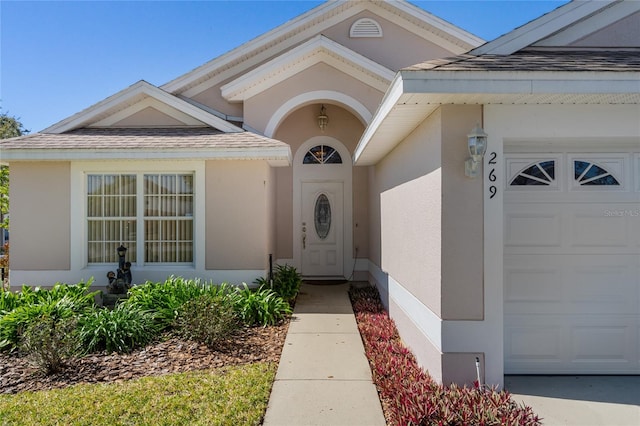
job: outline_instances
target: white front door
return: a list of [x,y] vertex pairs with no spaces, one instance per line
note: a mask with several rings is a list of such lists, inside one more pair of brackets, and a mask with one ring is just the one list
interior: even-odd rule
[[301,240],[302,275],[310,277],[343,277],[343,271],[343,191],[343,182],[333,181],[325,181],[323,182],[302,182],[301,189],[302,207],[300,229]]

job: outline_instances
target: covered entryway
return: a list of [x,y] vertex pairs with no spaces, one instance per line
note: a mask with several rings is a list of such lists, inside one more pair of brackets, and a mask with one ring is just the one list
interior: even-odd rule
[[561,151],[534,154],[514,153],[505,155],[507,176],[504,200],[504,354],[505,374],[640,374],[640,186],[639,153],[632,147],[612,150],[605,153]]

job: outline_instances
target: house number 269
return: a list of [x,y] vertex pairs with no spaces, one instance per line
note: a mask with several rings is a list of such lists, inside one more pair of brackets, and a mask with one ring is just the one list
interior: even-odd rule
[[[492,183],[489,187],[489,191],[490,197],[488,198],[492,199],[496,196],[497,192],[497,187],[494,183],[497,179],[495,172],[495,167],[491,167],[489,171],[488,179]],[[497,156],[496,152],[490,152],[489,157],[488,166],[494,166],[497,164],[496,160]]]

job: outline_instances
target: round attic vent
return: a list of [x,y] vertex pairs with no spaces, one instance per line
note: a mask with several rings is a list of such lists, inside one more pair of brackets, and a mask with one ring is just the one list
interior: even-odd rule
[[350,29],[350,38],[365,38],[382,37],[382,29],[378,22],[370,18],[361,18],[353,23]]

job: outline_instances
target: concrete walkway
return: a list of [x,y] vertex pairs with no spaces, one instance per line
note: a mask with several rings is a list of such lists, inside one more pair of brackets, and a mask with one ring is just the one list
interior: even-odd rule
[[288,331],[264,421],[264,426],[307,425],[348,425],[385,426],[385,422],[380,402],[371,378],[371,373],[348,295],[349,283],[337,285],[318,286],[303,284],[297,299],[293,317]]

